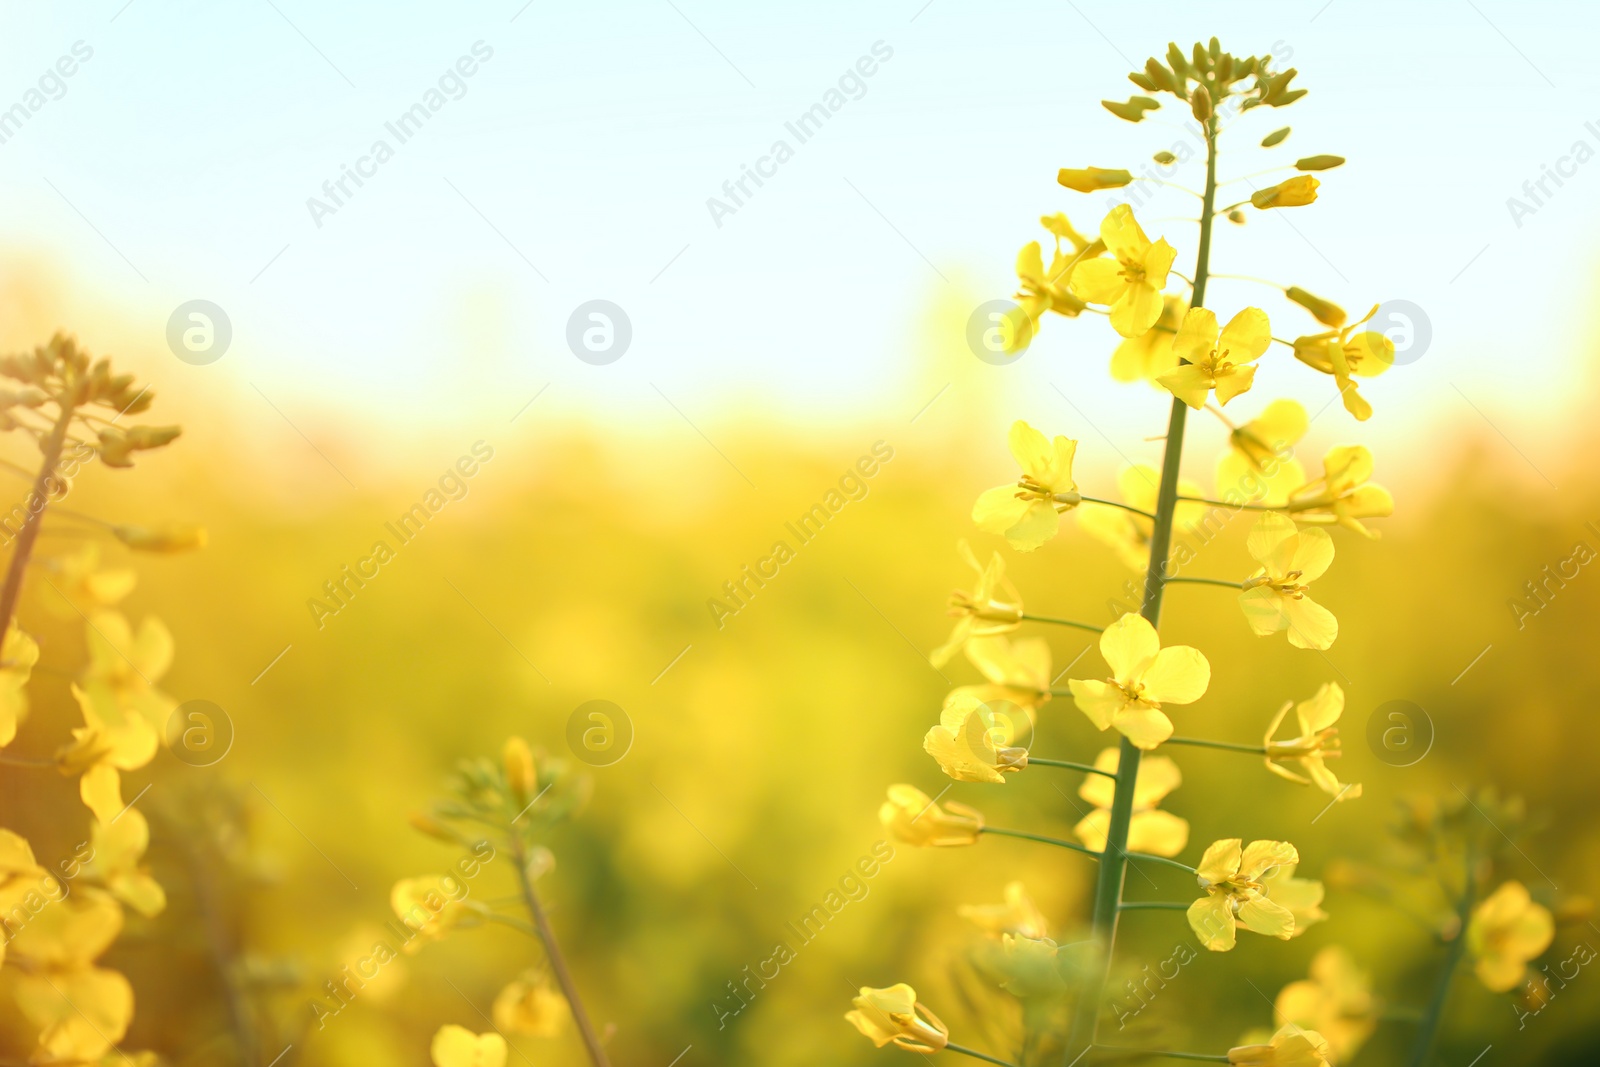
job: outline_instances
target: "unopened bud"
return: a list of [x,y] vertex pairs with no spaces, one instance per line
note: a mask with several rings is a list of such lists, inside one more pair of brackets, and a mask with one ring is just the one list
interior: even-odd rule
[[1305,206],[1314,202],[1317,198],[1318,180],[1310,175],[1300,175],[1273,186],[1255,192],[1251,197],[1251,204],[1259,209]]
[[1342,327],[1347,320],[1347,313],[1336,304],[1316,296],[1299,287],[1289,287],[1285,292],[1289,300],[1305,308],[1321,323],[1335,329]]
[[203,527],[182,525],[163,527],[150,527],[134,525],[115,525],[111,528],[114,536],[125,545],[136,550],[163,553],[176,553],[204,547],[207,542],[207,532]]
[[1211,119],[1214,113],[1212,98],[1207,88],[1203,85],[1198,85],[1190,94],[1191,109],[1195,119],[1203,123]]
[[1344,164],[1346,160],[1342,156],[1326,154],[1302,158],[1296,162],[1295,168],[1300,171],[1321,171],[1335,168]]
[[1128,170],[1105,169],[1092,166],[1080,169],[1061,168],[1058,173],[1058,184],[1078,192],[1088,193],[1106,189],[1117,188],[1127,185],[1134,179]]
[[508,785],[512,792],[524,803],[535,794],[537,786],[537,776],[533,755],[526,742],[522,738],[513,736],[504,744],[503,757]]

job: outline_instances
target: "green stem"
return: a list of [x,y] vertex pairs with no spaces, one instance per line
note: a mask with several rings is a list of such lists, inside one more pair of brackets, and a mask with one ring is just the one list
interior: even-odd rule
[[1236,589],[1243,588],[1243,582],[1201,577],[1182,577],[1174,576],[1166,579],[1167,583],[1175,583],[1198,584],[1221,586]]
[[1224,1063],[1232,1062],[1227,1054],[1206,1054],[1165,1050],[1139,1050],[1116,1046],[1107,1046],[1099,1045],[1094,1047],[1109,1050],[1138,1053],[1142,1057],[1152,1057]]
[[1249,753],[1259,755],[1265,755],[1266,751],[1264,746],[1256,746],[1197,738],[1179,737],[1170,737],[1164,744],[1170,744],[1194,746]]
[[[1092,936],[1102,952],[1096,971],[1083,986],[1064,1049],[1063,1063],[1070,1067],[1095,1044],[1098,1022],[1112,965],[1118,917],[1127,865],[1126,846],[1131,819],[1137,774],[1142,752],[1124,737],[1120,744],[1117,783],[1109,818],[1107,843],[1098,872],[1092,918]],[[1141,615],[1154,626],[1158,625],[1176,507],[1187,405],[1175,397],[1171,406],[1150,546]],[[1207,285],[1217,183],[1216,172],[1216,117],[1206,120],[1207,161],[1205,185],[1191,307],[1203,307]]]
[[1429,1059],[1440,1027],[1454,977],[1465,951],[1467,939],[1466,930],[1476,898],[1477,883],[1474,858],[1470,852],[1466,857],[1464,887],[1456,912],[1459,921],[1455,938],[1449,944],[1444,965],[1437,979],[1430,1003],[1422,1017],[1408,1063],[1410,1067],[1424,1067]]
[[1100,859],[1102,854],[1079,844],[1059,839],[1027,832],[987,826],[982,828],[981,833],[993,834],[1044,843],[1073,850]]
[[1185,502],[1202,504],[1239,510],[1247,510],[1268,512],[1287,510],[1283,507],[1276,507],[1263,505],[1229,502],[1200,497],[1181,496],[1177,499]]
[[1035,757],[1030,754],[1028,758],[1028,765],[1041,765],[1076,770],[1092,774],[1115,778],[1117,772],[1104,770],[1090,765],[1068,761],[1054,760]]
[[1002,1060],[952,1042],[945,1045],[946,1050],[959,1053],[970,1057],[990,1063],[1001,1065],[1001,1067],[1017,1067],[1009,1061]]
[[[50,500],[49,489],[57,468],[75,409],[71,400],[69,383],[68,398],[57,400],[60,407],[59,415],[49,434],[40,443],[42,458],[26,508],[30,513],[18,535],[0,593],[0,648],[4,648],[4,642],[12,623],[28,563]],[[31,508],[36,497],[39,509]]]
[[561,951],[528,871],[527,854],[521,840],[513,833],[513,855],[520,890],[546,952],[553,973],[566,1001],[590,1060],[595,1067],[610,1067],[606,1054],[579,995],[576,983]]
[[1103,628],[1086,623],[1053,617],[1043,616],[1025,613],[1021,615],[1021,620],[1066,626],[1098,633],[1103,632]]
[[1125,901],[1118,906],[1121,911],[1135,910],[1187,910],[1194,902],[1152,901]]
[[1176,860],[1152,854],[1139,852],[1124,852],[1126,859],[1153,862],[1177,868],[1191,874],[1199,874],[1195,868]]
[[1114,507],[1134,513],[1147,518],[1153,519],[1154,517],[1151,513],[1125,503],[1087,496],[1081,496],[1081,501]]

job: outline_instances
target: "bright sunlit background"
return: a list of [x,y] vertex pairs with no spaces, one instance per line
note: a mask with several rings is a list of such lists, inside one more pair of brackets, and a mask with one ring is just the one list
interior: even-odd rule
[[[1313,471],[1328,446],[1367,443],[1400,509],[1373,544],[1343,538],[1329,597],[1345,633],[1325,660],[1260,642],[1196,588],[1174,593],[1166,628],[1210,654],[1218,682],[1185,722],[1214,735],[1251,740],[1278,703],[1336,677],[1350,690],[1345,777],[1367,782],[1368,797],[1316,821],[1322,801],[1267,777],[1254,759],[1185,755],[1186,784],[1168,803],[1204,837],[1293,836],[1307,857],[1360,853],[1400,794],[1492,783],[1523,793],[1547,821],[1521,878],[1547,899],[1595,891],[1600,864],[1594,777],[1576,763],[1596,745],[1587,624],[1600,600],[1587,572],[1521,630],[1506,602],[1582,540],[1599,549],[1592,324],[1600,217],[1600,8],[1574,2],[1188,4],[894,3],[341,4],[112,1],[87,5],[5,4],[0,71],[0,346],[15,352],[66,330],[154,387],[152,422],[182,424],[182,440],[129,472],[91,471],[74,507],[126,521],[200,521],[212,538],[204,554],[135,562],[142,578],[126,610],[165,618],[178,644],[166,691],[220,704],[238,729],[233,752],[204,772],[164,756],[124,784],[128,796],[152,781],[153,863],[174,902],[161,919],[133,926],[108,959],[132,977],[140,1007],[128,1044],[197,1065],[228,1020],[178,839],[186,796],[225,783],[252,805],[263,873],[241,893],[233,967],[285,967],[275,1025],[302,1064],[425,1063],[428,1035],[447,1021],[487,1030],[481,1011],[530,958],[526,944],[469,932],[403,962],[403,977],[317,1031],[307,1000],[387,911],[391,883],[450,863],[451,851],[407,828],[457,759],[495,751],[510,732],[564,755],[567,715],[585,699],[614,700],[633,718],[635,749],[596,777],[594,805],[555,842],[554,916],[622,1066],[885,1062],[840,1019],[854,986],[908,980],[974,1032],[943,975],[965,932],[953,913],[1020,876],[1070,940],[1090,889],[1086,865],[1003,841],[969,854],[897,853],[871,887],[743,1013],[718,1025],[728,988],[882,836],[874,813],[887,783],[947,784],[919,745],[960,665],[930,670],[962,537],[996,548],[967,518],[975,493],[1012,477],[1004,430],[1015,417],[1078,439],[1080,482],[1107,492],[1126,462],[1158,463],[1168,397],[1106,375],[1115,336],[1103,321],[1054,319],[1014,365],[982,363],[964,340],[972,310],[1015,289],[1015,254],[1057,210],[1091,232],[1113,199],[1061,189],[1058,167],[1137,167],[1190,136],[1171,106],[1132,126],[1098,106],[1138,92],[1125,77],[1173,39],[1277,56],[1311,93],[1287,111],[1243,116],[1224,138],[1221,177],[1241,179],[1312,153],[1342,154],[1313,207],[1219,227],[1214,270],[1302,286],[1357,313],[1386,300],[1414,306],[1417,356],[1362,388],[1378,413],[1358,425],[1334,402],[1334,383],[1274,351],[1242,404],[1291,395],[1318,414],[1301,452]],[[1435,962],[1428,946],[1353,903],[1302,944],[1242,946],[1164,1006],[1160,1032],[1191,1048],[1270,1022],[1269,998],[1324,942],[1349,944],[1396,1003],[1415,1004]],[[1462,992],[1440,1063],[1589,1062],[1600,979],[1589,978],[1523,1034],[1501,997]],[[320,629],[307,604],[480,440],[494,451],[460,499]],[[707,605],[880,440],[894,455],[818,538],[720,629]],[[1026,595],[1055,614],[1099,618],[1130,574],[1077,531],[1013,567]],[[30,587],[20,618],[46,635],[44,691],[16,747],[46,757],[77,719],[65,683],[82,658],[80,628]],[[83,834],[72,782],[0,773],[0,817],[65,855]],[[1003,788],[955,787],[1001,822],[1066,834],[1077,780],[1032,774]],[[1430,709],[1437,751],[1413,769],[1385,767],[1362,743],[1367,716],[1391,698]],[[212,365],[180,362],[165,340],[173,309],[200,298],[224,309],[233,343]],[[592,366],[567,347],[568,316],[595,298],[624,309],[633,341],[617,362]],[[1316,330],[1310,318],[1258,282],[1218,278],[1209,304],[1265,307],[1283,337]],[[1197,200],[1167,188],[1138,213],[1192,267]],[[806,144],[785,129],[876,50],[877,72]],[[385,129],[476,48],[477,69],[406,144]],[[1039,744],[1090,759],[1104,742],[1064,700],[1047,707]],[[782,138],[794,157],[720,220],[707,205]],[[382,137],[395,153],[330,215],[307,207]],[[75,46],[78,70],[13,132],[3,118]],[[1195,417],[1188,473],[1209,485],[1223,426]],[[580,1062],[571,1036],[517,1042],[531,1064]],[[1127,944],[1163,956],[1180,930],[1152,916]],[[1216,574],[1246,568],[1241,520],[1217,546]],[[1379,1037],[1366,1063],[1397,1062],[1398,1037]],[[1058,671],[1086,645],[1052,633]],[[1284,123],[1294,132],[1275,154],[1255,146]],[[4,456],[38,462],[20,437]]]

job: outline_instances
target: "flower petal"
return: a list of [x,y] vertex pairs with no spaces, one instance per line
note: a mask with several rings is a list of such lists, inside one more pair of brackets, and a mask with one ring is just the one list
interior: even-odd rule
[[1159,651],[1143,674],[1144,691],[1146,699],[1162,704],[1188,704],[1200,698],[1205,692],[1210,680],[1210,666],[1205,656],[1196,649],[1188,646],[1173,646]]
[[1141,616],[1133,613],[1126,613],[1102,632],[1099,644],[1100,652],[1118,681],[1128,684],[1140,681],[1160,650],[1159,639],[1153,625]]
[[1236,927],[1230,900],[1227,896],[1218,894],[1202,897],[1191,904],[1186,913],[1189,924],[1206,949],[1220,952],[1232,950],[1236,943]]

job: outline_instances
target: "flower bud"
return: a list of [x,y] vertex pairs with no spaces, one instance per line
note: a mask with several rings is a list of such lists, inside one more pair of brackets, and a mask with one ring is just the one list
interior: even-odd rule
[[150,527],[135,525],[115,525],[111,528],[114,536],[128,547],[136,550],[163,553],[176,553],[204,547],[207,542],[207,532],[204,527],[183,525],[160,527]]
[[1313,203],[1317,198],[1318,180],[1308,175],[1300,175],[1273,186],[1255,192],[1251,197],[1251,204],[1259,209],[1303,206]]
[[459,837],[432,817],[420,812],[412,812],[407,819],[414,830],[442,841],[453,843],[458,842]]
[[1154,161],[1162,165],[1170,165],[1177,159],[1172,153],[1165,151],[1159,151],[1154,156]]
[[1347,313],[1336,304],[1318,297],[1298,287],[1289,287],[1285,292],[1289,300],[1305,308],[1321,323],[1335,329],[1343,326],[1347,319]]
[[1267,135],[1261,142],[1261,147],[1267,148],[1275,146],[1285,140],[1289,135],[1291,131],[1291,127],[1283,127]]
[[1198,85],[1190,94],[1191,111],[1195,119],[1203,123],[1211,119],[1214,113],[1212,100],[1209,90],[1203,85]]
[[1231,222],[1235,224],[1242,225],[1246,223],[1246,217],[1242,210],[1235,208],[1228,213],[1226,217]]
[[1338,167],[1345,163],[1345,158],[1337,155],[1324,154],[1302,158],[1296,162],[1295,168],[1300,171],[1321,171]]
[[504,744],[503,757],[508,785],[521,804],[525,802],[536,793],[537,786],[537,775],[532,753],[527,744],[522,738],[513,736]]
[[1145,111],[1158,109],[1160,105],[1157,101],[1149,97],[1141,96],[1133,96],[1125,103],[1106,100],[1101,101],[1103,107],[1114,115],[1127,121],[1136,123],[1142,121]]
[[1067,188],[1083,193],[1126,186],[1134,179],[1128,170],[1105,169],[1092,167],[1077,169],[1061,168],[1058,173],[1058,183]]

